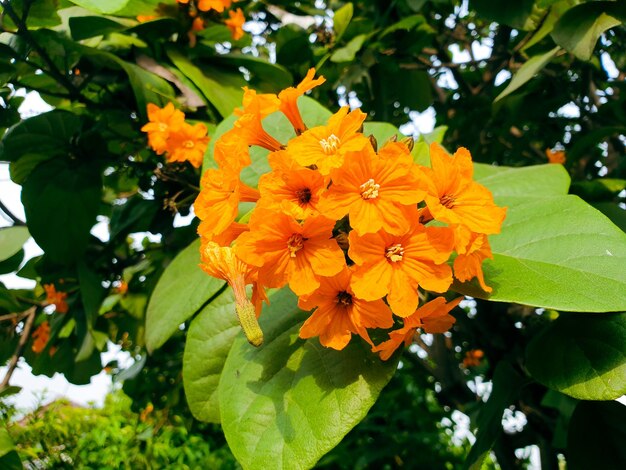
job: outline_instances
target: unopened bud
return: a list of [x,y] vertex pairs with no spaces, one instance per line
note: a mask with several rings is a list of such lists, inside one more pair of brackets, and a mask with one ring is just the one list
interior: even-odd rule
[[259,348],[263,343],[263,333],[257,320],[254,305],[246,299],[245,303],[237,303],[235,309],[238,320],[249,343],[254,346]]
[[373,136],[375,135],[369,135],[368,139],[369,139],[371,145],[374,151],[377,152],[378,148],[378,146],[377,139]]
[[414,141],[413,137],[406,137],[400,141],[402,144],[406,145],[410,152],[413,150],[415,141]]

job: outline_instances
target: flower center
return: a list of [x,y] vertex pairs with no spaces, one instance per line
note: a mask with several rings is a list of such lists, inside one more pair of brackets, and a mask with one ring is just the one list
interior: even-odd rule
[[183,143],[183,147],[190,149],[194,148],[195,144],[194,141],[190,140],[185,140]]
[[341,306],[344,307],[350,307],[353,303],[352,299],[352,295],[345,291],[342,291],[337,294],[336,299],[336,303]]
[[370,179],[361,185],[360,184],[361,196],[364,199],[372,199],[378,197],[378,193],[380,188],[380,184],[376,184],[374,180],[370,178]]
[[287,242],[287,246],[290,253],[290,257],[295,258],[297,252],[303,248],[304,243],[307,239],[297,232],[296,234],[292,234],[289,238]]
[[340,139],[336,135],[332,134],[326,139],[319,140],[319,142],[323,150],[326,155],[330,155],[335,154],[337,150],[340,143]]
[[392,262],[397,262],[402,261],[404,253],[404,249],[401,244],[396,244],[389,247],[385,249],[385,257]]
[[300,204],[308,204],[310,201],[312,196],[310,188],[303,188],[298,190],[297,190],[295,194],[297,199]]
[[158,130],[161,132],[166,132],[168,129],[168,125],[165,123],[162,122],[158,124]]
[[456,204],[456,202],[453,196],[448,195],[444,195],[444,196],[440,198],[440,203],[444,206],[449,209],[452,209]]

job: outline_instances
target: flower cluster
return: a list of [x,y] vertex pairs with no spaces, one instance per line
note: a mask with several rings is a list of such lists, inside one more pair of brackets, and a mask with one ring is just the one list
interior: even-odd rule
[[166,160],[170,163],[187,161],[198,169],[201,165],[210,139],[207,135],[207,127],[201,123],[193,125],[185,122],[185,114],[179,110],[170,102],[163,109],[152,103],[147,105],[149,122],[140,129],[148,134],[148,142],[151,148],[159,155],[165,154]]
[[[489,190],[472,180],[473,168],[470,153],[461,147],[452,157],[439,145],[431,145],[431,168],[416,164],[411,154],[413,139],[387,141],[379,150],[376,140],[363,134],[364,112],[343,107],[324,125],[307,129],[298,107],[297,98],[326,81],[312,69],[297,87],[291,87],[274,96],[244,89],[243,108],[236,111],[239,119],[215,143],[214,157],[219,169],[208,169],[202,177],[201,191],[193,207],[201,222],[198,230],[201,237],[201,266],[210,274],[226,280],[234,288],[238,311],[248,309],[242,325],[250,341],[259,345],[263,336],[256,323],[267,288],[280,288],[286,285],[299,297],[299,308],[314,311],[300,329],[301,338],[319,337],[321,344],[341,351],[355,334],[361,337],[385,360],[403,343],[410,342],[418,328],[430,333],[445,332],[455,321],[449,313],[462,299],[447,302],[443,296],[419,305],[425,291],[445,294],[456,277],[460,282],[476,278],[484,291],[490,291],[483,278],[482,261],[491,255],[487,235],[499,233],[506,209],[496,206]],[[265,147],[271,171],[260,176],[257,189],[241,182],[241,170],[252,163],[249,146]],[[280,110],[293,126],[294,138],[281,143],[263,129],[263,118]],[[370,337],[369,329],[391,329],[388,340],[376,346]],[[239,218],[240,202],[256,203],[252,212]],[[246,299],[245,285],[253,285],[252,302]]]
[[44,321],[34,330],[31,336],[33,340],[31,350],[37,354],[41,353],[45,348],[50,336],[50,325],[48,321]]
[[46,295],[46,305],[55,305],[55,312],[63,314],[68,313],[69,307],[66,300],[68,295],[67,292],[57,291],[54,284],[45,284],[43,285]]
[[[233,1],[231,0],[196,0],[190,5],[189,14],[193,21],[189,37],[193,48],[195,44],[195,32],[205,29],[205,20],[200,16],[198,16],[197,11],[202,12],[215,12],[221,14],[228,11],[228,18],[224,20],[224,24],[227,26],[231,33],[233,40],[239,40],[244,36],[244,32],[242,28],[245,22],[245,18],[241,9],[229,10]],[[180,4],[189,5],[191,0],[176,0]]]

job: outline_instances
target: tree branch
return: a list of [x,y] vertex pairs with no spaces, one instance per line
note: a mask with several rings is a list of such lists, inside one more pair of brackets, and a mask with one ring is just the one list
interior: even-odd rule
[[8,217],[13,221],[14,225],[19,226],[26,226],[25,222],[21,220],[10,211],[2,201],[0,201],[0,211],[1,211]]
[[0,391],[4,390],[9,384],[9,382],[16,368],[23,349],[30,336],[31,331],[37,311],[37,307],[31,307],[27,312],[27,318],[18,344],[14,353],[9,362],[8,368],[4,378],[0,384]]

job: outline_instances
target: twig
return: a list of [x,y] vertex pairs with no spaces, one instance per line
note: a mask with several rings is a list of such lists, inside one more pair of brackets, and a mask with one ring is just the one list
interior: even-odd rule
[[0,211],[1,211],[13,221],[14,225],[19,226],[26,226],[25,222],[21,220],[10,211],[2,201],[0,201]]
[[24,312],[7,314],[0,316],[0,322],[8,320],[14,320],[18,322],[23,318],[29,315],[29,311]]
[[31,307],[27,312],[27,319],[22,332],[19,342],[13,355],[10,360],[5,376],[0,384],[0,391],[5,389],[8,385],[12,375],[16,368],[23,349],[30,336],[31,331],[37,311],[37,307]]

